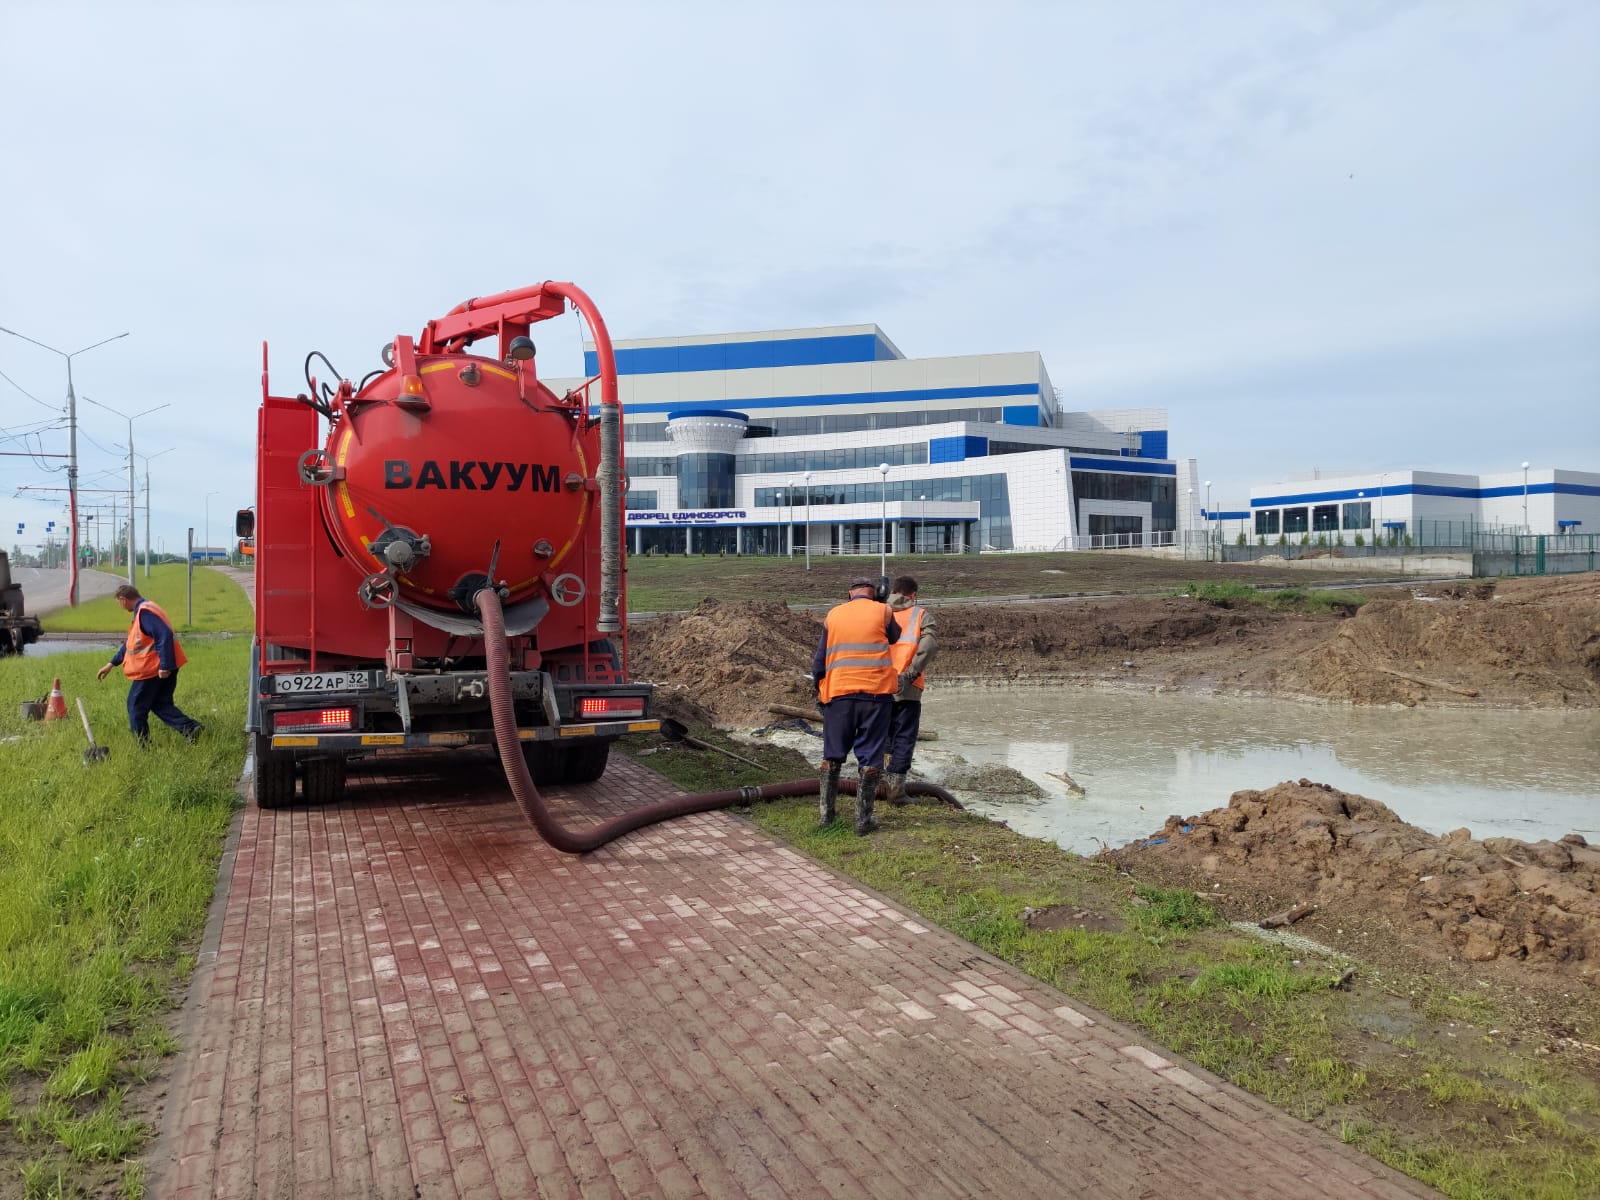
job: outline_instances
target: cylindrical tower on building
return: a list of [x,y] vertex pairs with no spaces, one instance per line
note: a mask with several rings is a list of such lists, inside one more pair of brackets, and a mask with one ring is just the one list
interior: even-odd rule
[[678,506],[685,509],[721,509],[733,506],[736,499],[735,472],[735,452],[749,425],[746,414],[729,411],[695,411],[668,414],[666,432],[668,441],[675,447]]

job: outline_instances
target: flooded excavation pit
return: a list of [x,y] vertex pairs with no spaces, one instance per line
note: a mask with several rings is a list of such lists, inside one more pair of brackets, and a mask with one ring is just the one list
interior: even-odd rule
[[[938,741],[918,746],[915,769],[935,782],[955,779],[957,793],[973,810],[1004,821],[1019,832],[1086,854],[1149,837],[1171,815],[1188,816],[1226,805],[1233,792],[1305,778],[1381,801],[1405,821],[1438,835],[1466,826],[1475,838],[1557,839],[1572,832],[1600,842],[1600,712],[1369,708],[1272,699],[1090,688],[966,686],[942,683],[930,688],[924,703],[923,727],[938,731]],[[984,767],[1009,768],[1037,787],[1043,798],[961,789],[959,780]]]

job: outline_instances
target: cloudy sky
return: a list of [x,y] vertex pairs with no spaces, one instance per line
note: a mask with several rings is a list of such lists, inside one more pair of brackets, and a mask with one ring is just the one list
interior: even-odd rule
[[[468,297],[561,277],[588,289],[619,338],[876,321],[908,356],[1039,350],[1069,409],[1153,405],[1170,411],[1171,451],[1214,480],[1217,508],[1243,507],[1252,484],[1337,472],[1415,467],[1488,473],[1534,464],[1600,471],[1600,6],[1588,0],[1410,3],[1185,3],[607,4],[80,3],[10,0],[0,7],[0,101],[7,115],[0,185],[0,325],[68,352],[126,331],[129,335],[73,360],[77,392],[127,414],[167,404],[136,425],[135,450],[153,455],[154,536],[176,549],[187,525],[221,543],[233,510],[251,501],[261,341],[272,343],[275,388],[294,392],[305,354],[319,348],[353,379],[375,366],[379,345]],[[0,334],[0,450],[65,453],[63,359]],[[0,458],[0,545],[62,513],[28,488],[61,486],[60,459]],[[126,421],[80,403],[83,487],[120,487]],[[580,332],[568,317],[538,338],[544,374],[578,373]]]

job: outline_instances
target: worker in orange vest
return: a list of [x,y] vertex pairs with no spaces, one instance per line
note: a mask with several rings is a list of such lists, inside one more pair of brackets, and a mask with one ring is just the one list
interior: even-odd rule
[[889,648],[900,637],[900,627],[888,606],[877,599],[877,586],[871,578],[858,577],[851,582],[847,601],[829,610],[811,669],[823,715],[823,760],[820,765],[819,815],[823,826],[835,820],[838,783],[844,761],[853,748],[859,769],[855,832],[863,836],[878,829],[873,809],[882,771],[898,677]]
[[143,597],[133,585],[125,584],[116,588],[115,597],[124,610],[134,615],[125,643],[96,675],[100,681],[119,664],[131,683],[127,703],[130,730],[141,744],[148,745],[149,729],[148,720],[151,713],[193,743],[203,728],[201,723],[183,713],[174,702],[179,670],[188,661],[162,608]]
[[910,769],[920,724],[926,667],[930,666],[936,652],[936,623],[933,614],[918,603],[918,583],[912,576],[900,576],[892,583],[888,604],[902,628],[891,648],[891,655],[897,675],[897,691],[892,708],[888,754],[881,795],[892,803],[903,804],[905,778]]

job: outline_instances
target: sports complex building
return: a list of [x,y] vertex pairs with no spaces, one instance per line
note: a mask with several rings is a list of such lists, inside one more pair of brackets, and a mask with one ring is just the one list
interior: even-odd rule
[[[1026,549],[1047,550],[1174,544],[1191,521],[1194,465],[1168,458],[1167,415],[1162,408],[1063,413],[1038,352],[907,359],[875,324],[747,333],[618,341],[615,345],[624,422],[628,548],[631,553],[876,554],[886,544],[890,554]],[[593,347],[585,355],[586,374],[597,373]],[[552,388],[581,382],[550,380]]]

